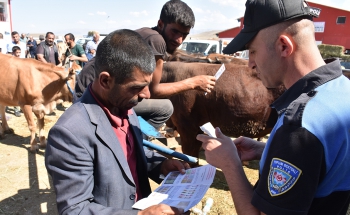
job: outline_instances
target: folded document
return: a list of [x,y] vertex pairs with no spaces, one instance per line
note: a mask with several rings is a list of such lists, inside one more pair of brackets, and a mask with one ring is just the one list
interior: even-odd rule
[[181,208],[185,211],[187,211],[197,204],[202,199],[212,183],[217,169],[209,164],[207,165],[191,169],[187,169],[185,174],[181,174],[179,171],[171,172],[167,175],[160,187],[159,187],[146,198],[142,199],[134,204],[133,207],[134,208],[142,210],[151,206],[156,205],[161,203],[178,208]]

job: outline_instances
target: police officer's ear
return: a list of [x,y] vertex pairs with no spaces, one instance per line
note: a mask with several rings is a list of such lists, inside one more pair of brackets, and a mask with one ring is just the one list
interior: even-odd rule
[[158,22],[157,26],[157,30],[160,32],[162,32],[164,27],[164,22],[163,21],[159,19]]
[[278,50],[281,57],[286,57],[290,56],[294,52],[296,44],[293,38],[289,35],[285,34],[281,34],[278,39],[276,43],[277,43]]

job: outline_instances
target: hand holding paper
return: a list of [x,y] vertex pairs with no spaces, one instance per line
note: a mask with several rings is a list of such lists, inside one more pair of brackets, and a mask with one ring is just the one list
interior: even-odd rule
[[[216,78],[216,82],[218,80],[221,75],[222,75],[225,70],[225,66],[226,65],[222,64],[218,71],[216,73],[214,77]],[[206,91],[205,96],[207,93]]]
[[209,122],[205,124],[201,126],[200,125],[200,129],[205,133],[211,137],[217,138],[216,137],[215,129],[210,122]]
[[215,75],[216,80],[218,80],[221,75],[222,75],[225,70],[225,66],[223,63]]
[[156,205],[161,203],[187,211],[197,204],[202,199],[212,183],[216,172],[216,168],[208,164],[203,166],[191,169],[187,169],[185,174],[181,174],[177,171],[169,173],[164,180],[161,186],[154,191],[146,198],[141,199],[133,205],[133,209],[134,208],[142,210],[147,208],[153,205]]

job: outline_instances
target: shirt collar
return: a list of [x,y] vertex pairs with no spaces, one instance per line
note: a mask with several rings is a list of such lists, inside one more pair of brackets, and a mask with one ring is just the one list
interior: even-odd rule
[[91,88],[91,84],[89,84],[88,88],[91,94],[98,104],[103,110],[107,116],[112,125],[113,126],[118,127],[122,127],[123,125],[123,121],[124,119],[128,119],[128,115],[132,115],[133,113],[132,109],[130,109],[124,112],[119,115],[115,115],[110,112],[102,103],[96,96],[92,90]]
[[293,101],[298,98],[301,94],[306,93],[313,90],[319,86],[342,75],[342,72],[339,60],[336,60],[328,64],[322,66],[312,71],[303,77],[295,83],[278,98],[271,106],[275,108],[280,115],[289,105]]

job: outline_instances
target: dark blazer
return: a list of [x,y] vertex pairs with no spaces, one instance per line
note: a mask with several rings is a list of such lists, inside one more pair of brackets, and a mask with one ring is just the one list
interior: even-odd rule
[[92,58],[92,59],[85,64],[81,72],[76,77],[75,94],[75,98],[73,102],[76,102],[77,99],[81,97],[87,88],[90,83],[92,83],[95,77],[95,65],[94,67],[95,61],[95,57]]
[[[45,154],[45,161],[46,167],[53,180],[53,184],[57,195],[57,205],[59,214],[137,214],[138,210],[133,210],[132,206],[135,202],[135,198],[136,188],[125,155],[106,115],[102,109],[93,98],[89,90],[86,90],[80,100],[67,109],[57,122],[51,129],[48,136],[48,143]],[[165,158],[151,151],[146,151],[147,157],[142,144],[142,136],[136,114],[129,115],[129,122],[132,129],[135,141],[135,148],[137,151],[137,170],[139,183],[143,197],[147,197],[151,192],[148,177],[159,183],[160,181],[159,176],[160,164]]]

